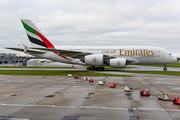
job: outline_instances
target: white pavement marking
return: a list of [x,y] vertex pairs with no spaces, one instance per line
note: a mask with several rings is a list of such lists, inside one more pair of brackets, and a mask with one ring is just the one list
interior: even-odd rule
[[159,111],[157,110],[161,111],[165,111],[165,109],[159,108],[137,108],[135,109],[142,110],[156,110]]
[[8,120],[28,120],[30,119],[20,118],[11,118]]
[[[21,106],[26,107],[48,107],[63,108],[73,108],[77,109],[77,106],[62,106],[48,105],[40,105],[28,104],[30,105],[22,104],[8,104],[0,103],[0,106],[11,106],[15,107],[13,106],[18,107],[23,107]],[[85,109],[83,108],[90,109],[104,109],[113,110],[111,109],[118,110],[127,110],[130,108],[121,108],[107,107],[90,106],[85,106],[81,107],[81,106],[78,108]],[[180,112],[180,110],[176,109],[170,109],[156,108],[131,108],[134,110],[151,110],[155,111],[153,110],[160,111],[166,111],[164,110],[171,112],[176,111]],[[25,120],[27,119],[23,119],[21,120]]]

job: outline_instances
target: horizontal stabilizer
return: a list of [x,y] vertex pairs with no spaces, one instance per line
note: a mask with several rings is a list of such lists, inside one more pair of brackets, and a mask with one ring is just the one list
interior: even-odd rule
[[[25,52],[28,53],[33,53],[40,54],[47,53],[42,51],[29,50],[29,49]],[[14,50],[22,52],[24,52],[24,49],[20,48],[4,48],[7,49]]]

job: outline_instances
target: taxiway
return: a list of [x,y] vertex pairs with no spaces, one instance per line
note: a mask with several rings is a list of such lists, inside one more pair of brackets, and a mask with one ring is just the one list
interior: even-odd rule
[[[85,82],[82,78],[76,79],[72,77],[62,76],[28,76],[0,75],[0,119],[21,120],[67,120],[71,119],[76,120],[90,120],[94,119],[103,120],[159,120],[171,120],[180,119],[179,109],[179,105],[175,105],[170,101],[162,101],[157,99],[156,95],[162,92],[169,94],[172,97],[179,96],[180,90],[180,78],[174,77],[147,77],[143,76],[135,77],[91,77],[94,81],[94,83]],[[142,89],[150,89],[152,95],[149,97],[140,96],[139,91]],[[126,85],[133,87],[133,91],[129,93],[124,91],[124,86]],[[118,84],[116,88],[109,88],[108,86],[110,82]],[[107,83],[103,86],[98,85],[99,80],[107,81],[105,82]]]

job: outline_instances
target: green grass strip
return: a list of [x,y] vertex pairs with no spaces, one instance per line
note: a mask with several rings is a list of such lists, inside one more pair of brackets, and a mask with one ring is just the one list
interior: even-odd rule
[[97,73],[85,71],[65,71],[53,70],[55,71],[51,70],[0,70],[0,75],[41,75],[56,76],[67,76],[69,74],[81,76],[117,76],[128,77],[132,77],[128,75],[117,75],[102,73]]
[[173,75],[180,76],[180,72],[176,71],[120,71],[123,72],[134,73],[138,73],[142,74],[140,73],[145,74],[155,74],[168,75]]
[[52,68],[55,69],[77,69],[74,67],[42,67],[28,66],[0,66],[0,68],[40,68],[44,69],[42,68],[49,69],[47,68],[52,69]]

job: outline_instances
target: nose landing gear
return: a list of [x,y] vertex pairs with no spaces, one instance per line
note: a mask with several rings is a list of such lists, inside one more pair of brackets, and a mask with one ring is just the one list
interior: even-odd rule
[[164,63],[164,67],[163,70],[166,71],[167,71],[167,68],[165,64]]

